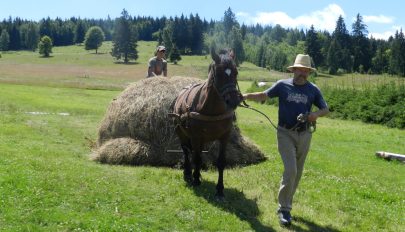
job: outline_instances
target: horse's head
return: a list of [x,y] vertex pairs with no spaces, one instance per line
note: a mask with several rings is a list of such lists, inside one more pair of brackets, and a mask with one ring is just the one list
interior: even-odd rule
[[233,51],[223,50],[217,55],[213,48],[211,51],[211,55],[214,62],[210,65],[209,76],[218,92],[226,104],[229,109],[234,109],[238,106],[242,99],[241,94],[237,87],[237,77],[238,73],[234,59],[234,55]]

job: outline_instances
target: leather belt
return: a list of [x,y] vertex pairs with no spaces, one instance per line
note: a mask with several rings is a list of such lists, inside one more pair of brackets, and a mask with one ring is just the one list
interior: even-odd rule
[[279,126],[285,129],[292,131],[303,132],[307,130],[308,129],[308,125],[306,123],[304,124],[299,124],[295,126],[295,125],[293,126],[289,126],[285,124],[279,124]]

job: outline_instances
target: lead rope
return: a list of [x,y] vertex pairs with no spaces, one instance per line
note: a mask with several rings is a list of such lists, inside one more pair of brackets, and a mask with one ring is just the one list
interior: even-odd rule
[[[244,108],[252,110],[256,112],[257,112],[265,117],[270,123],[275,130],[277,130],[277,127],[271,120],[267,115],[260,111],[254,108],[247,104],[245,100],[242,100],[242,102],[243,104],[240,103],[239,106]],[[243,96],[242,96],[238,82],[237,83],[237,87],[242,99],[243,99]]]

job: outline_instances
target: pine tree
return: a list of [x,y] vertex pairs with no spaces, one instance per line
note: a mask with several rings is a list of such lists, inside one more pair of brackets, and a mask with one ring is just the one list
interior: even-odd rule
[[232,11],[230,7],[225,11],[223,21],[225,31],[225,35],[226,34],[230,33],[233,27],[233,26],[237,26],[239,25],[236,19],[235,15]]
[[336,27],[332,35],[332,41],[328,50],[327,66],[328,64],[331,74],[335,73],[339,69],[343,69],[346,73],[351,71],[353,61],[350,52],[350,36],[346,28],[343,17],[339,15],[338,21],[337,19]]
[[405,38],[401,28],[400,32],[397,31],[391,45],[391,49],[390,66],[389,64],[391,73],[403,76],[405,76]]
[[242,64],[245,59],[245,54],[244,50],[242,37],[241,32],[241,30],[235,26],[234,26],[229,36],[230,40],[230,48],[232,48],[236,56],[235,59],[236,64],[239,66],[239,64]]
[[3,29],[0,35],[0,51],[8,51],[10,40],[10,38],[8,33],[6,29]]
[[31,22],[31,23],[28,24],[28,29],[25,40],[26,44],[26,47],[32,51],[35,51],[38,46],[39,36],[39,30],[37,25]]
[[390,51],[388,48],[387,52],[381,45],[380,47],[378,47],[375,55],[372,59],[372,72],[378,74],[385,73],[389,70],[387,69],[389,62],[389,55]]
[[336,38],[333,38],[330,44],[329,49],[327,53],[327,60],[326,58],[328,68],[329,68],[328,72],[333,75],[337,74],[337,71],[339,67],[338,61],[340,56],[339,52],[341,49],[341,47]]
[[130,59],[136,60],[138,57],[138,51],[136,50],[137,44],[137,38],[135,28],[130,25],[131,18],[126,10],[124,9],[121,14],[121,17],[117,19],[116,24],[114,30],[113,47],[111,53],[112,56],[119,60],[122,58],[124,59],[124,63],[128,63]]
[[181,60],[181,56],[179,50],[178,50],[176,45],[174,44],[171,52],[170,53],[170,61],[174,63],[174,64],[178,64],[176,63]]
[[300,40],[300,35],[298,29],[293,29],[295,30],[291,30],[287,32],[286,39],[287,43],[292,46],[296,46],[298,41]]
[[78,44],[83,43],[83,42],[85,38],[86,28],[84,23],[83,20],[79,19],[75,27],[75,33],[74,42]]
[[176,45],[176,47],[182,51],[181,53],[184,54],[186,53],[188,49],[186,49],[192,47],[189,43],[191,35],[191,33],[189,32],[187,24],[186,19],[183,14],[182,14],[180,18],[176,17],[175,22],[174,36],[173,41]]
[[9,49],[12,50],[20,50],[21,48],[21,39],[20,32],[19,28],[16,23],[13,23],[13,25],[10,32],[9,33],[10,38]]
[[283,28],[278,24],[271,30],[270,35],[271,39],[277,42],[282,42],[285,37],[286,39],[286,36],[287,34],[285,29]]
[[166,52],[169,54],[170,54],[174,46],[173,40],[174,28],[174,21],[170,20],[168,20],[165,27],[164,28],[162,33],[162,37],[163,43],[166,48]]
[[204,31],[203,27],[203,23],[198,15],[198,14],[194,17],[190,16],[191,26],[191,49],[193,53],[194,54],[198,55],[202,54],[203,44],[203,31]]
[[313,25],[311,25],[310,29],[307,33],[305,44],[305,51],[312,59],[316,66],[320,66],[323,60],[323,57],[321,51],[321,46],[316,32]]
[[265,51],[265,43],[261,43],[257,51],[255,59],[255,64],[260,67],[264,67],[263,68],[266,66]]
[[54,28],[50,18],[48,16],[46,19],[42,19],[40,22],[40,37],[42,37],[46,35],[52,38],[54,33]]
[[332,35],[332,37],[336,38],[342,47],[343,48],[350,48],[350,36],[345,24],[343,17],[340,15],[337,21],[335,29]]
[[357,13],[356,20],[352,25],[353,47],[353,70],[360,72],[367,72],[371,65],[371,50],[369,41],[367,37],[367,26],[363,23],[362,18],[359,13],[358,15]]

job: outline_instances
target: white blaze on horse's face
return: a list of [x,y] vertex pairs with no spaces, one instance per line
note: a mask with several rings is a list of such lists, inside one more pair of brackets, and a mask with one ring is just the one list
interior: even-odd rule
[[232,71],[231,70],[231,69],[229,69],[229,68],[225,70],[225,72],[229,77]]

